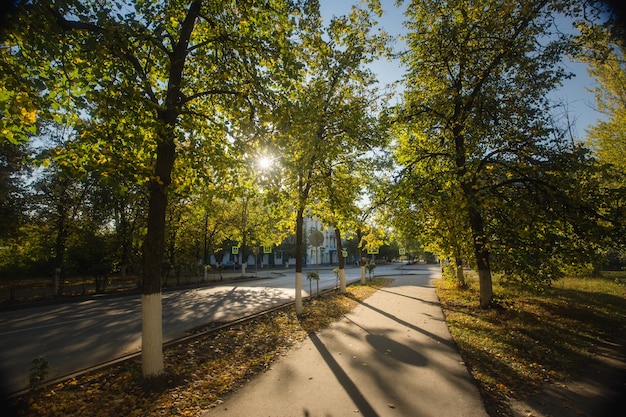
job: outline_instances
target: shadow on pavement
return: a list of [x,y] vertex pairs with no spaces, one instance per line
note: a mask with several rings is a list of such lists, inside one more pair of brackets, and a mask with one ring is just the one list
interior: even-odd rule
[[453,349],[457,349],[455,344],[451,341],[434,334],[414,325],[403,320],[389,313],[379,309],[363,301],[359,301],[357,300],[359,304],[370,309],[397,322],[402,325],[421,333],[433,339],[449,348]]
[[379,416],[356,385],[336,361],[323,343],[316,334],[310,332],[309,337],[326,363],[342,386],[354,402],[360,412],[360,414],[366,417],[379,417]]

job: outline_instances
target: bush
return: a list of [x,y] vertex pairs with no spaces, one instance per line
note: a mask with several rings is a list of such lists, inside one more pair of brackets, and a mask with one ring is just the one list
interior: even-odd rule
[[32,391],[38,389],[47,376],[50,368],[50,365],[47,359],[46,360],[43,356],[39,356],[31,361],[32,366],[29,373],[29,387]]

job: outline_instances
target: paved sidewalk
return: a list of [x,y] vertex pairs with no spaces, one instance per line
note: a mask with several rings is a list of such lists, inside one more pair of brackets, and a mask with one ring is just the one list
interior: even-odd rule
[[426,417],[487,417],[479,394],[451,338],[431,280],[440,276],[438,268],[423,266],[393,277],[395,282],[364,301],[343,319],[324,330],[312,335],[274,364],[270,370],[254,378],[238,391],[226,398],[222,404],[204,413],[202,417],[223,416],[252,417],[337,417],[354,416],[377,417],[395,416]]

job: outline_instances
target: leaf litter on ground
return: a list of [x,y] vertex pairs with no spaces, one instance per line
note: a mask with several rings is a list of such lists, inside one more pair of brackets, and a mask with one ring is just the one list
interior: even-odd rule
[[11,404],[18,416],[48,417],[55,416],[197,416],[207,409],[219,404],[225,395],[238,389],[255,375],[268,369],[277,358],[286,354],[289,349],[306,338],[309,333],[321,330],[353,309],[358,303],[389,283],[389,279],[375,278],[362,285],[350,285],[345,296],[333,291],[305,301],[303,314],[298,318],[292,305],[273,311],[250,321],[224,328],[181,343],[168,346],[164,351],[165,373],[156,379],[144,380],[141,373],[141,363],[139,358],[126,361],[111,367],[87,373],[51,386],[42,387],[10,400]]
[[[538,408],[544,408],[545,415],[559,415],[563,410],[551,410],[544,394],[546,387],[553,385],[565,386],[568,381],[591,377],[590,366],[598,362],[598,345],[624,346],[626,325],[626,274],[622,273],[617,277],[565,277],[540,292],[534,291],[499,276],[494,277],[495,304],[491,309],[479,309],[478,277],[470,273],[467,279],[468,286],[462,288],[452,279],[440,279],[437,284],[437,291],[449,329],[470,372],[476,380],[488,412],[491,417],[510,417],[515,415],[510,405],[538,397]],[[581,395],[572,395],[581,401],[590,403],[591,399]],[[614,382],[607,376],[600,383],[608,386]],[[590,404],[571,404],[571,408],[582,409]]]

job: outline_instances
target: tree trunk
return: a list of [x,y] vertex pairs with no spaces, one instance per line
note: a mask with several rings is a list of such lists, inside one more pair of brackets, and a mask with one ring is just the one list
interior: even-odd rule
[[203,250],[203,266],[207,265],[210,263],[208,259],[208,212],[205,211],[204,218],[203,240],[204,241]]
[[361,247],[362,235],[362,231],[359,229],[357,229],[356,233],[358,241],[359,242],[357,247],[359,251],[359,258],[358,263],[360,267],[360,282],[361,284],[365,284],[366,280],[366,267],[365,269],[366,261],[365,252],[363,248]]
[[58,205],[57,214],[58,218],[56,226],[57,230],[57,234],[55,244],[54,276],[53,280],[54,296],[61,297],[63,290],[63,284],[62,273],[66,248],[66,243],[68,235],[67,226],[67,208],[62,203]]
[[163,353],[162,316],[161,271],[165,250],[165,224],[167,204],[166,190],[171,182],[171,174],[176,155],[175,132],[181,108],[181,88],[184,68],[188,52],[188,47],[196,20],[200,13],[202,1],[196,0],[189,5],[189,9],[180,27],[178,42],[174,45],[170,58],[168,89],[165,101],[165,109],[158,111],[157,118],[160,123],[157,133],[158,142],[156,154],[154,177],[151,181],[150,188],[146,237],[144,242],[143,265],[142,308],[142,370],[144,378],[155,377],[164,372]]
[[342,250],[341,233],[339,229],[335,227],[335,233],[337,252],[340,283],[340,293],[344,295],[347,291],[346,285],[345,270],[345,263],[344,259],[342,255]]
[[[150,104],[158,104],[157,117],[159,123],[156,134],[158,140],[154,170],[154,177],[150,180],[147,230],[143,246],[142,315],[142,365],[144,377],[156,377],[164,372],[162,344],[161,272],[165,249],[165,220],[167,203],[166,190],[171,182],[171,173],[175,158],[175,130],[182,107],[183,97],[181,90],[184,69],[189,51],[188,47],[203,1],[193,0],[189,6],[187,13],[178,28],[178,41],[173,43],[169,58],[169,71],[168,88],[164,103],[158,103],[155,97]],[[62,13],[56,12],[57,22],[65,29],[85,29],[83,23],[71,22],[62,17]],[[100,27],[87,25],[87,31],[100,32]],[[174,42],[177,36],[173,36],[169,39]]]
[[479,276],[480,308],[489,308],[493,299],[492,279],[490,265],[490,253],[487,244],[487,239],[484,232],[484,226],[482,216],[475,207],[471,207],[469,214],[470,226],[472,230],[474,251]]
[[116,229],[117,236],[120,241],[121,250],[120,259],[120,280],[125,280],[126,276],[127,266],[129,265],[131,257],[130,255],[130,251],[132,247],[132,232],[126,212],[126,201],[123,200],[118,202],[115,209],[117,222]]
[[242,204],[241,229],[242,235],[242,239],[239,252],[241,268],[242,276],[243,277],[245,276],[247,267],[248,254],[246,253],[246,249],[248,244],[247,213],[247,209],[249,202],[249,197],[247,194],[244,199]]
[[143,376],[147,378],[158,376],[164,372],[163,351],[161,288],[161,272],[165,249],[165,225],[167,202],[166,188],[171,182],[170,176],[175,157],[175,145],[172,139],[163,138],[157,149],[157,157],[155,165],[155,178],[151,183],[149,201],[147,225],[147,231],[143,247],[143,275],[142,298],[142,366]]
[[463,287],[466,285],[464,273],[463,268],[463,261],[460,255],[456,254],[458,255],[455,255],[455,269],[457,281],[459,285]]
[[[480,291],[480,308],[488,308],[491,304],[493,296],[492,281],[489,258],[490,254],[487,244],[487,237],[484,231],[484,221],[481,213],[477,205],[476,184],[467,180],[467,172],[465,143],[463,133],[463,125],[460,123],[455,123],[452,130],[455,147],[455,164],[457,168],[457,174],[460,181],[463,197],[468,205],[468,219],[472,233],[474,254],[478,270]],[[462,103],[462,95],[459,90],[455,106],[455,120],[460,118]],[[461,89],[461,84],[456,87]]]
[[164,372],[163,352],[162,347],[163,340],[162,331],[162,307],[161,292],[149,294],[142,293],[142,304],[142,371],[144,378],[156,377],[160,375]]
[[296,262],[295,271],[296,271],[295,294],[295,304],[296,314],[298,315],[302,314],[303,309],[302,296],[302,275],[303,239],[303,216],[304,208],[299,208],[297,213],[296,222],[296,254],[295,252]]

